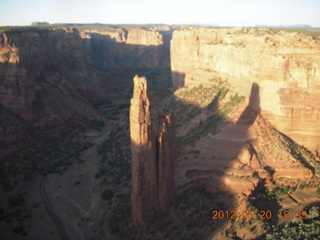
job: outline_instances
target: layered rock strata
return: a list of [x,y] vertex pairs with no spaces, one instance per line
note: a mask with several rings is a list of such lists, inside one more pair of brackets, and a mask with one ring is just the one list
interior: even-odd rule
[[171,204],[174,194],[174,169],[175,147],[175,138],[173,120],[171,115],[160,115],[158,135],[155,139],[152,129],[149,107],[150,105],[147,95],[147,78],[135,76],[134,81],[134,91],[130,109],[130,130],[132,158],[132,180],[131,203],[131,211],[133,220],[135,224],[142,225],[148,220],[152,219],[157,216],[160,212],[165,210]]
[[28,142],[27,138],[41,132],[57,136],[74,122],[90,121],[90,119],[100,117],[91,103],[100,99],[105,99],[108,93],[102,87],[102,77],[85,64],[81,38],[77,29],[49,29],[27,28],[25,29],[13,29],[0,33],[0,105],[0,110],[4,115],[0,117],[0,144],[2,152],[13,150]]
[[174,86],[204,84],[218,78],[227,79],[232,88],[241,95],[249,97],[252,83],[256,82],[260,87],[260,98],[261,114],[277,128],[298,143],[307,147],[314,152],[320,151],[320,128],[318,123],[320,118],[320,41],[299,33],[279,31],[268,29],[242,28],[223,29],[207,28],[186,28],[174,31],[171,43],[171,67]]
[[[58,29],[54,30],[44,29],[32,29],[24,29],[10,30],[0,34],[0,101],[3,106],[28,121],[38,122],[41,118],[42,124],[46,121],[55,121],[56,118],[66,119],[70,118],[71,113],[83,111],[82,105],[88,103],[92,96],[100,96],[104,94],[100,87],[89,78],[89,72],[85,65],[81,39],[79,33],[76,29]],[[55,125],[53,122],[48,125]],[[92,78],[94,73],[90,73]]]
[[147,96],[147,82],[145,78],[140,78],[136,76],[134,79],[134,89],[133,98],[131,99],[130,116],[130,132],[131,140],[132,162],[132,188],[131,195],[132,217],[134,221],[142,224],[144,220],[153,218],[155,216],[159,206],[157,190],[157,182],[156,153],[155,140],[152,131],[152,129],[149,108],[149,100]]
[[[170,69],[169,43],[171,36],[171,31],[166,31],[162,34],[158,31],[143,29],[106,29],[104,30],[84,30],[80,33],[83,40],[86,62],[95,67],[106,69],[144,68],[153,69]],[[166,36],[169,32],[169,38]]]
[[158,189],[160,208],[164,209],[168,208],[172,201],[175,193],[174,184],[174,162],[176,150],[175,147],[175,133],[173,115],[169,115],[159,114],[159,120],[157,142],[157,149],[158,171]]

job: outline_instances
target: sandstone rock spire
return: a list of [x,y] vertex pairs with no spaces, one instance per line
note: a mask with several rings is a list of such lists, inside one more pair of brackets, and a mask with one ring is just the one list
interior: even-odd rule
[[134,89],[133,98],[131,99],[130,116],[130,132],[131,140],[132,162],[132,180],[131,203],[131,212],[134,223],[139,224],[143,224],[145,220],[152,219],[156,214],[158,207],[157,180],[156,155],[155,140],[152,131],[149,108],[149,100],[147,96],[147,81],[145,77],[134,76]]
[[158,136],[155,139],[152,129],[149,107],[150,103],[147,94],[147,81],[145,77],[134,76],[134,91],[130,109],[130,128],[132,159],[132,179],[131,202],[131,213],[134,224],[138,225],[142,225],[147,221],[155,218],[161,212],[166,210],[172,202],[175,193],[174,182],[175,137],[173,119],[172,115],[159,114]]
[[163,114],[159,114],[159,120],[157,142],[157,151],[158,173],[158,191],[160,208],[164,210],[167,209],[172,202],[174,195],[175,191],[174,184],[174,162],[176,149],[175,144],[175,136],[173,116],[172,114],[165,115]]

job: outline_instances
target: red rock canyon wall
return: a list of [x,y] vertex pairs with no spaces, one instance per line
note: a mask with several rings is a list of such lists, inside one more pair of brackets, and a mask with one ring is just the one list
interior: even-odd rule
[[235,91],[248,98],[250,94],[250,88],[254,81],[260,86],[260,103],[262,115],[268,119],[274,126],[300,144],[304,145],[313,151],[320,151],[320,127],[318,123],[320,119],[320,41],[301,34],[267,29],[239,28],[197,28],[187,27],[174,31],[171,43],[171,67],[174,86],[204,84],[212,79],[219,77],[226,79]]

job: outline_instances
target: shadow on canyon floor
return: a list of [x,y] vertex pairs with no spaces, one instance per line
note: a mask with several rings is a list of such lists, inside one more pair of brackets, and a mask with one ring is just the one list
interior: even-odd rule
[[146,43],[145,45],[131,44],[124,42],[127,37],[122,35],[123,39],[116,39],[104,34],[86,32],[91,38],[83,38],[82,43],[84,51],[85,61],[87,65],[103,73],[105,79],[101,83],[104,88],[111,88],[113,92],[125,92],[126,98],[126,103],[131,98],[133,86],[132,80],[135,75],[146,76],[149,80],[148,84],[150,89],[158,88],[163,90],[172,85],[172,75],[170,69],[170,41],[172,37],[172,31],[159,31],[162,35],[163,45],[147,45],[150,44],[159,44],[157,43]]
[[[176,132],[181,132],[184,127],[195,120],[199,116],[205,112],[207,113],[207,118],[200,120],[198,124],[192,126],[190,130],[185,135],[181,135],[176,139],[177,147],[177,154],[175,171],[176,179],[176,196],[172,206],[168,210],[168,212],[158,216],[156,220],[139,230],[140,237],[144,238],[143,231],[152,232],[162,231],[156,235],[163,234],[161,239],[212,239],[218,234],[216,230],[220,229],[230,220],[230,216],[227,217],[226,211],[235,211],[236,196],[231,193],[233,191],[225,184],[225,177],[227,169],[231,168],[232,161],[236,159],[244,147],[248,148],[252,156],[257,154],[253,148],[248,130],[255,121],[260,111],[260,106],[259,85],[253,82],[248,105],[242,113],[237,122],[232,125],[228,120],[226,115],[220,110],[223,93],[225,89],[218,90],[213,94],[211,103],[206,106],[205,109],[201,109],[198,105],[187,102],[174,96],[173,93],[167,95],[161,100],[156,101],[152,111],[153,116],[152,123],[156,122],[156,112],[160,110],[165,113],[173,113],[176,127]],[[214,211],[220,212],[224,212],[224,218],[220,215],[216,215]],[[167,103],[159,107],[162,101]],[[181,179],[185,180],[181,184]]]
[[[159,108],[153,110],[156,116],[159,110],[174,113],[177,132],[190,124],[190,130],[177,138],[177,142],[176,185],[177,194],[173,204],[166,213],[137,231],[134,236],[131,230],[127,231],[123,229],[123,222],[127,222],[130,216],[125,215],[109,220],[111,233],[120,235],[126,240],[129,236],[138,239],[152,239],[156,238],[161,239],[211,239],[217,234],[216,230],[228,222],[227,217],[212,219],[214,215],[213,211],[235,211],[235,196],[229,192],[225,182],[225,171],[230,168],[232,160],[236,159],[244,147],[251,149],[252,155],[256,154],[249,138],[248,130],[260,112],[259,84],[253,83],[249,103],[237,122],[233,125],[228,122],[227,115],[220,109],[221,101],[225,96],[227,89],[222,87],[212,90],[211,101],[204,109],[196,105],[178,98],[171,91],[162,91],[167,89],[169,84],[162,89],[156,89],[150,96],[151,104],[156,105],[171,99],[163,109]],[[85,54],[86,64],[100,71],[110,73],[110,77],[119,76],[123,82],[113,83],[113,78],[107,79],[108,83],[117,85],[120,91],[126,86],[132,87],[132,79],[135,74],[146,75],[150,82],[156,78],[160,81],[164,76],[171,81],[171,76],[175,79],[179,79],[180,85],[184,85],[185,74],[170,71],[170,34],[164,36],[165,45],[157,46],[130,45],[123,43],[118,43],[108,36],[91,33],[91,43],[83,38],[83,45]],[[115,153],[112,166],[116,166],[111,172],[119,166],[119,179],[124,175],[130,175],[130,157],[127,163],[120,156],[130,151],[130,137],[128,133],[129,126],[128,121],[123,128],[123,139],[115,140],[114,149],[108,149]],[[121,213],[121,209],[117,207],[118,202],[114,202],[114,209],[115,215]],[[199,118],[199,122],[193,123],[203,112],[207,113],[205,119]],[[126,201],[124,211],[128,209],[130,200]],[[126,179],[126,183],[130,186],[131,180]],[[113,185],[111,189],[116,189],[120,186]],[[168,75],[162,75],[162,71],[167,71]],[[110,140],[107,145],[113,146]],[[199,92],[203,90],[198,86]],[[74,84],[77,81],[70,81]],[[194,94],[191,90],[190,95]]]

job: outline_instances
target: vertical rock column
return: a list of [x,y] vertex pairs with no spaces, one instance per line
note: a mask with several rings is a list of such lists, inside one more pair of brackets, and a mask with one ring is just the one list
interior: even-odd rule
[[166,210],[171,204],[174,197],[175,190],[174,183],[174,162],[176,149],[175,144],[175,135],[173,118],[172,114],[167,115],[159,114],[159,120],[157,141],[157,145],[158,177],[158,192],[160,207],[161,210]]
[[132,179],[131,202],[131,212],[134,224],[141,225],[150,219],[153,219],[156,215],[159,204],[158,200],[157,183],[157,166],[155,141],[152,129],[149,108],[149,100],[147,94],[147,81],[145,77],[134,76],[134,89],[133,98],[131,99],[130,116],[130,132],[131,140],[132,162]]

